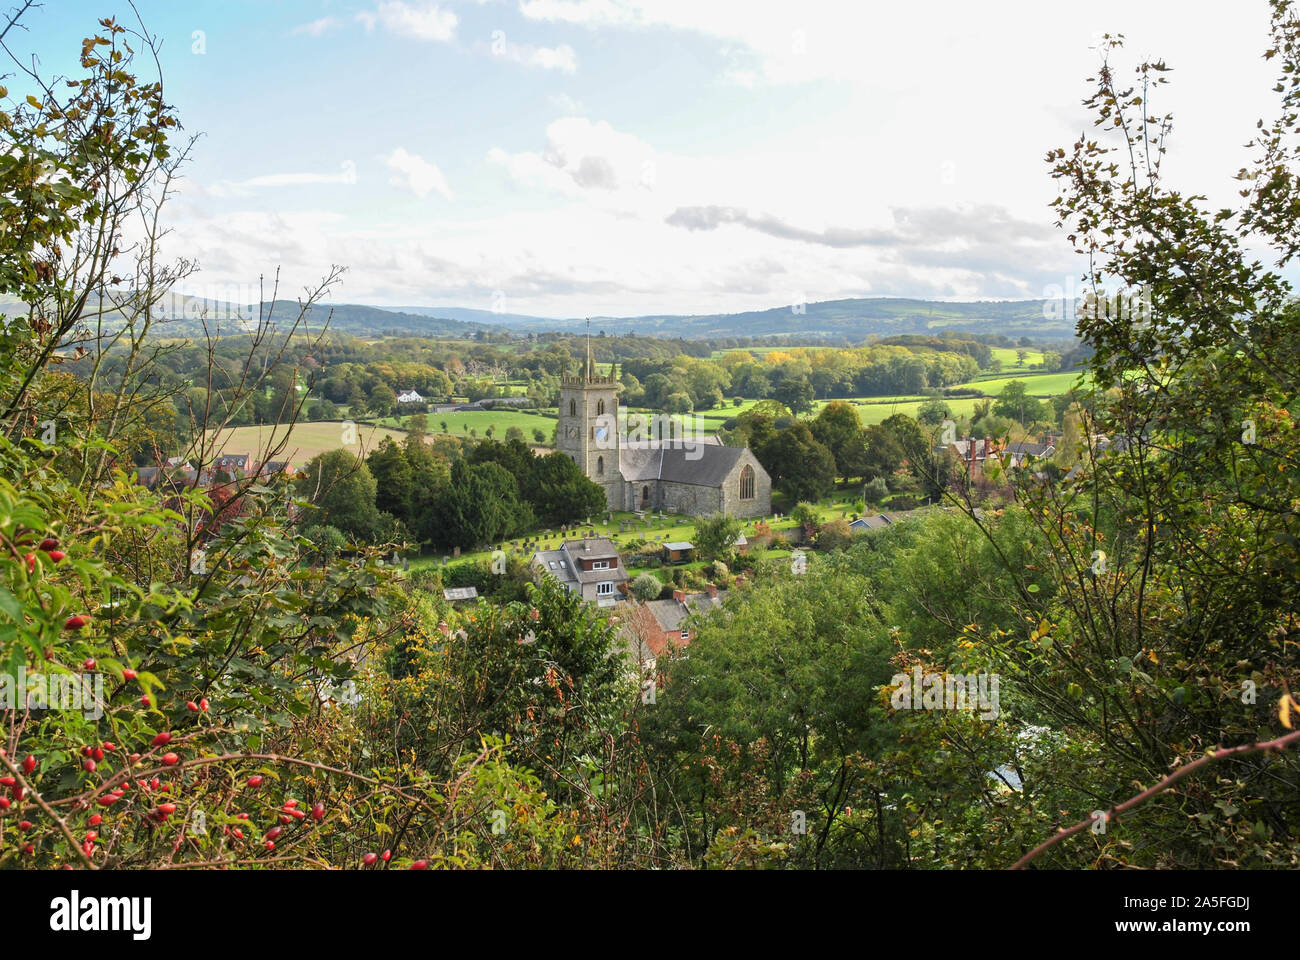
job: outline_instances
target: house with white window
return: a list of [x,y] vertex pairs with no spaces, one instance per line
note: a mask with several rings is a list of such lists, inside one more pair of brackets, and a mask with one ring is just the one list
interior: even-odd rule
[[629,577],[614,544],[607,538],[585,538],[580,540],[563,541],[558,549],[537,551],[533,556],[531,565],[539,574],[553,576],[571,592],[577,594],[585,601],[602,606],[611,606],[626,600]]
[[399,392],[396,397],[396,402],[400,404],[416,404],[425,402],[425,398],[413,389]]

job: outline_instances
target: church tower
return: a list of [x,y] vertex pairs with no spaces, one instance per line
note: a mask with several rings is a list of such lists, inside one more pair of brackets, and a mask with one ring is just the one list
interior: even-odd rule
[[561,381],[557,430],[557,447],[574,461],[589,479],[601,486],[606,492],[607,509],[622,510],[624,485],[619,466],[619,438],[617,400],[617,382],[613,366],[608,375],[597,374],[592,358],[590,339],[590,325],[588,321],[586,362],[578,376],[565,374]]

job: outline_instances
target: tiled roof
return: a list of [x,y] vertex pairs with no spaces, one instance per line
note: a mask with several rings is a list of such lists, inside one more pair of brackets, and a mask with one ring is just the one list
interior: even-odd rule
[[567,583],[578,582],[567,556],[562,550],[553,550],[537,551],[534,556],[534,563],[541,566],[549,573],[562,582]]
[[670,444],[653,448],[630,447],[620,450],[620,472],[626,481],[637,482],[653,479],[712,487],[719,487],[744,454],[746,448],[723,446],[700,442]]
[[679,631],[688,616],[704,612],[721,606],[722,597],[713,597],[707,594],[691,594],[682,602],[674,598],[648,601],[645,605],[662,629],[671,632]]
[[849,525],[852,530],[879,529],[892,525],[894,521],[884,514],[880,514],[872,516],[859,518],[851,521]]
[[1007,445],[1007,451],[1013,454],[1017,454],[1032,457],[1042,457],[1047,455],[1055,449],[1054,445],[1021,441]]

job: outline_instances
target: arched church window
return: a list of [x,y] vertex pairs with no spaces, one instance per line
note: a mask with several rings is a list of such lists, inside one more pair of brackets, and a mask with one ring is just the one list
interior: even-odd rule
[[569,408],[569,416],[576,416],[576,401],[571,398]]
[[602,399],[598,401],[597,410],[597,415],[604,415],[605,411],[605,401]]
[[755,473],[753,469],[750,465],[745,465],[740,476],[740,500],[751,500],[755,498]]
[[604,461],[603,456],[598,456],[596,467],[596,472],[599,476],[604,474]]

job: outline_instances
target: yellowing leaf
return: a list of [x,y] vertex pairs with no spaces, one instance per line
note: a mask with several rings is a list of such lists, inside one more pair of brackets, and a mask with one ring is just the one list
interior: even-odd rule
[[1288,729],[1292,728],[1290,712],[1290,699],[1289,695],[1284,694],[1279,702],[1279,719],[1283,726]]

